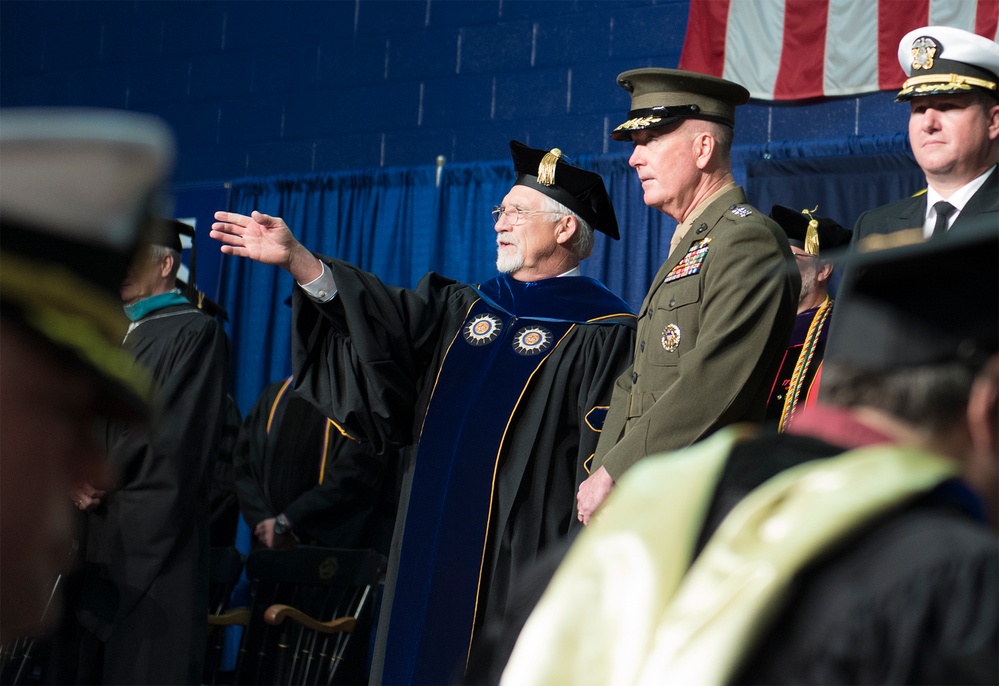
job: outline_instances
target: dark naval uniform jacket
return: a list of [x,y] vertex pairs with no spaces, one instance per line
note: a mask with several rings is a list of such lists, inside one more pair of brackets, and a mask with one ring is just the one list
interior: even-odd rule
[[736,185],[702,209],[686,235],[658,271],[639,314],[634,362],[617,381],[590,472],[604,466],[616,481],[625,470],[646,455],[683,448],[733,422],[763,420],[768,394],[795,322],[800,280],[784,231],[764,213],[747,204],[743,189]]
[[[921,236],[927,210],[927,194],[923,191],[913,196],[864,212],[856,222],[852,240],[855,245],[872,234],[889,234],[908,229],[918,228]],[[955,220],[949,231],[959,231],[984,217],[991,217],[992,226],[999,226],[999,168],[994,168],[982,187],[973,195]]]

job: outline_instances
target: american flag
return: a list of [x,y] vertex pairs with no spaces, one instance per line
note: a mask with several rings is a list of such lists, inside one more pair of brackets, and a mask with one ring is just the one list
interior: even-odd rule
[[965,29],[996,40],[999,21],[998,0],[691,0],[688,25],[679,65],[683,69],[720,76],[746,86],[753,98],[767,100],[794,100],[821,97],[853,95],[900,88],[905,78],[897,58],[898,42],[909,30],[929,25],[944,25]]

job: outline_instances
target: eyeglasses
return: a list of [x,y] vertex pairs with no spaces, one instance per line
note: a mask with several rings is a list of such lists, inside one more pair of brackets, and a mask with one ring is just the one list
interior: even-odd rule
[[550,214],[561,215],[562,213],[558,212],[539,210],[527,210],[519,208],[515,206],[494,206],[491,212],[495,224],[499,221],[501,216],[506,215],[511,225],[516,226],[519,222],[522,215],[533,214]]

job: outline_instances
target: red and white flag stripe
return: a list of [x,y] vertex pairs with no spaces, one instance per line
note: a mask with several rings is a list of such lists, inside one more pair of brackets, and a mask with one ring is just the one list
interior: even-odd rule
[[791,100],[830,96],[842,96],[900,88],[905,76],[897,61],[898,42],[909,30],[928,25],[945,25],[965,29],[996,40],[999,27],[999,2],[995,0],[691,0],[687,30],[679,68],[720,76],[744,85],[754,98],[768,100]]

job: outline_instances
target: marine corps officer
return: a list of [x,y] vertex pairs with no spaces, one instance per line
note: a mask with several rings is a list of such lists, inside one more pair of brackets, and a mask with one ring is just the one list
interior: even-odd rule
[[618,379],[588,479],[581,485],[577,497],[580,519],[585,525],[623,472],[646,455],[682,448],[733,422],[763,420],[768,391],[793,327],[801,284],[785,234],[773,220],[747,203],[743,189],[734,183],[730,159],[736,107],[749,99],[748,91],[738,84],[711,76],[671,69],[649,68],[622,72],[617,81],[633,98],[628,120],[612,131],[612,138],[634,145],[630,161],[642,184],[645,204],[659,209],[678,222],[668,256],[654,280],[640,310],[634,364]]

